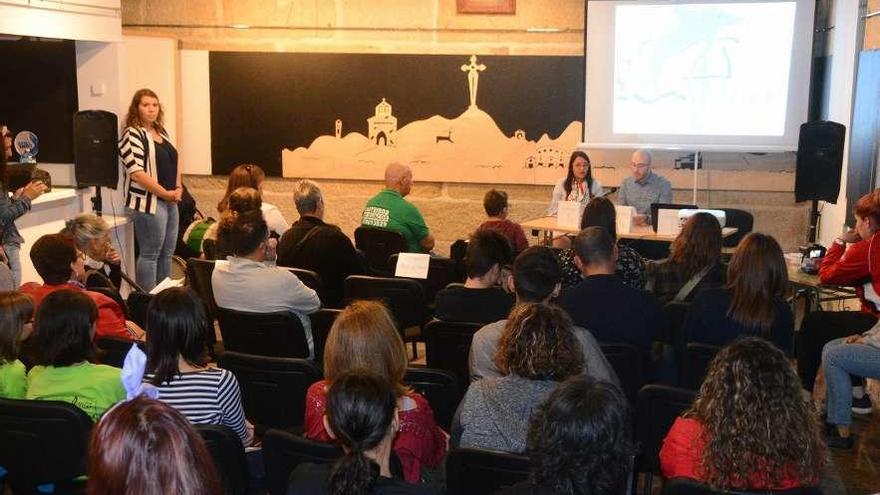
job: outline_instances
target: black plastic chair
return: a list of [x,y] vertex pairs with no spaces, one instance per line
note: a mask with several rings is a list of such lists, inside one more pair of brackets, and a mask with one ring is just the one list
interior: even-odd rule
[[240,385],[243,406],[247,417],[256,424],[259,433],[268,428],[290,429],[302,427],[304,420],[305,397],[308,387],[322,378],[322,373],[312,361],[304,359],[259,356],[226,351],[219,358],[219,366],[232,372]]
[[389,266],[389,259],[392,254],[409,251],[409,245],[403,235],[395,231],[379,228],[362,226],[355,229],[354,233],[355,239],[355,245],[363,254],[372,272],[381,275],[390,275],[393,271],[393,266]]
[[[119,368],[123,366],[125,357],[131,348],[133,341],[114,337],[102,337],[95,339],[95,345],[100,351],[98,361],[102,364]],[[138,342],[137,345],[142,351],[146,352],[146,345],[142,342]]]
[[315,363],[321,366],[323,362],[324,349],[327,337],[332,326],[338,316],[342,310],[338,309],[323,308],[307,316],[310,318],[315,354]]
[[8,470],[7,481],[15,488],[14,493],[34,493],[36,486],[48,483],[56,483],[56,492],[75,492],[83,488],[82,483],[70,481],[85,474],[88,444],[93,422],[80,408],[66,402],[27,400],[0,399],[0,465]]
[[501,488],[513,485],[527,479],[530,467],[528,457],[496,451],[466,448],[452,449],[447,456],[446,464],[447,492],[452,494],[463,495],[480,495],[493,493]]
[[342,450],[334,444],[314,441],[282,430],[271,429],[263,437],[263,456],[266,474],[267,487],[271,495],[286,495],[290,473],[301,463],[329,464],[343,455]]
[[[455,264],[451,259],[431,256],[429,263],[427,279],[414,279],[422,285],[425,296],[425,300],[428,305],[432,305],[437,293],[451,283],[459,282]],[[390,256],[389,263],[391,267],[396,267],[399,254]]]
[[712,360],[721,348],[717,346],[699,343],[687,343],[684,355],[684,361],[681,366],[682,372],[682,376],[680,382],[684,388],[698,390],[701,386]]
[[639,390],[636,408],[635,439],[639,446],[640,452],[636,459],[635,473],[646,472],[644,488],[644,495],[650,495],[653,475],[660,475],[659,452],[665,437],[676,418],[682,414],[692,403],[696,396],[695,391],[660,385],[648,385]]
[[196,258],[190,258],[186,263],[186,278],[189,285],[201,298],[206,306],[208,316],[212,321],[218,318],[217,313],[218,308],[214,297],[211,280],[213,271],[215,266],[215,261]]
[[431,368],[439,369],[453,373],[456,377],[460,390],[465,391],[469,383],[469,365],[468,358],[474,334],[484,325],[479,323],[461,322],[450,322],[434,319],[425,326],[423,334],[426,342],[426,365]]
[[716,491],[707,486],[689,478],[672,478],[665,481],[662,489],[660,495],[766,495],[770,494],[777,495],[822,495],[822,490],[818,487],[802,487],[785,490],[774,490],[748,491],[730,490]]
[[464,239],[458,239],[450,245],[450,258],[453,262],[456,270],[457,281],[462,282],[466,279],[465,257],[469,241]]
[[319,274],[314,271],[300,268],[284,267],[291,272],[307,287],[315,291],[323,301],[323,292],[324,290],[323,283]]
[[229,427],[222,425],[195,425],[196,431],[201,435],[214,462],[217,470],[222,480],[225,495],[247,495],[249,487],[249,478],[246,459],[242,442],[238,435]]
[[677,302],[673,301],[666,304],[663,308],[663,313],[665,314],[668,327],[665,335],[661,336],[660,340],[673,346],[675,353],[677,362],[681,362],[687,340],[685,333],[685,326],[687,315],[691,305],[689,302]]
[[627,344],[599,344],[604,355],[614,370],[620,382],[622,390],[629,401],[631,405],[635,404],[639,390],[644,385],[645,379],[642,366],[642,356],[641,352],[637,347]]
[[[428,313],[424,291],[421,284],[412,279],[379,277],[353,275],[347,277],[344,283],[344,292],[346,301],[357,299],[379,300],[384,303],[394,318],[399,332],[405,342],[412,342],[413,354],[417,359],[416,343],[421,334],[421,328],[428,320]],[[415,327],[415,331],[406,331]]]
[[426,399],[430,405],[435,417],[436,423],[448,432],[456,410],[462,398],[455,375],[443,370],[428,368],[408,368],[403,381]]
[[129,314],[129,319],[140,326],[142,329],[146,329],[146,318],[148,307],[154,296],[148,293],[136,292],[130,292],[127,302]]
[[309,358],[309,351],[307,341],[302,323],[299,317],[288,312],[274,313],[258,313],[238,311],[224,308],[218,308],[218,320],[225,350],[264,356],[300,358]]
[[741,239],[753,230],[754,222],[754,218],[752,214],[745,210],[730,208],[721,208],[720,210],[724,211],[726,216],[725,223],[725,227],[734,227],[738,229],[736,233],[722,240],[722,246],[732,248],[737,246]]

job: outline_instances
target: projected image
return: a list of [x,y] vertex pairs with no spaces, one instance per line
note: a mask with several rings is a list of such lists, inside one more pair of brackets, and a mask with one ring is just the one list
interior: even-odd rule
[[613,129],[614,134],[650,134],[780,136],[784,134],[796,6],[793,2],[723,4],[620,5],[615,8]]

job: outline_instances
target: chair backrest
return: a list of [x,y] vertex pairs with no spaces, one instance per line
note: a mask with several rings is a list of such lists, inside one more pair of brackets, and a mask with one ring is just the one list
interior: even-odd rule
[[282,430],[271,429],[263,437],[263,454],[266,476],[267,487],[271,495],[287,495],[288,477],[298,464],[305,463],[325,464],[333,462],[343,454],[342,450],[334,444],[330,443],[317,442]]
[[151,294],[139,292],[131,292],[128,296],[127,304],[129,313],[128,318],[142,328],[146,330],[146,319],[148,307],[154,296]]
[[342,310],[338,309],[323,308],[307,316],[310,318],[315,353],[315,357],[314,361],[320,366],[323,361],[324,348],[330,329]]
[[426,344],[426,365],[431,368],[440,369],[452,373],[456,376],[460,391],[465,391],[469,382],[469,367],[468,358],[473,336],[483,325],[478,323],[460,322],[450,322],[434,319],[425,326],[423,333]]
[[379,300],[384,303],[394,318],[399,330],[414,326],[422,326],[427,320],[427,313],[426,301],[421,284],[413,279],[364,276],[359,275],[352,275],[347,277],[344,283],[345,300],[362,299]]
[[[87,290],[101,294],[115,301],[121,308],[126,319],[130,320],[128,307],[119,292],[111,287],[103,286],[86,286]],[[101,275],[95,272],[96,277]]]
[[239,311],[223,308],[218,308],[217,312],[224,349],[255,355],[282,357],[307,358],[309,353],[306,337],[302,323],[298,316],[286,312],[276,313],[258,313]]
[[742,238],[753,230],[754,222],[753,214],[745,210],[730,208],[720,208],[725,212],[726,220],[726,227],[735,227],[738,229],[736,233],[728,237],[723,239],[722,245],[725,247],[736,247]]
[[389,265],[389,259],[391,255],[408,251],[409,247],[407,242],[403,235],[395,231],[379,228],[362,226],[355,229],[354,233],[355,239],[355,246],[362,251],[369,266],[377,274],[389,274],[392,269]]
[[672,345],[675,351],[678,363],[680,362],[684,352],[684,348],[687,341],[687,336],[685,335],[684,328],[687,316],[691,303],[682,301],[673,301],[666,304],[663,308],[667,323],[667,334],[659,339]]
[[[95,339],[95,344],[101,352],[99,354],[99,363],[119,368],[123,366],[125,357],[131,348],[133,341],[114,337],[103,337]],[[146,345],[142,342],[138,342],[137,345],[142,351],[146,352]]]
[[639,391],[636,408],[635,439],[639,445],[640,451],[636,463],[636,472],[644,472],[659,474],[659,453],[662,442],[676,418],[682,414],[692,403],[696,396],[695,391],[660,385],[647,385]]
[[720,351],[720,347],[701,343],[687,343],[684,355],[684,361],[681,365],[682,375],[680,382],[684,388],[696,390],[700,388],[708,370],[709,365],[716,354]]
[[785,490],[776,490],[746,491],[730,490],[716,491],[707,486],[689,478],[670,478],[664,482],[660,495],[757,495],[761,494],[786,495],[822,495],[822,490],[818,487],[802,487]]
[[458,239],[450,245],[450,258],[453,262],[455,267],[457,279],[462,282],[466,279],[466,273],[465,260],[468,244],[469,241],[464,239]]
[[[449,258],[436,257],[432,256],[429,261],[429,265],[427,279],[414,279],[422,285],[427,303],[432,304],[437,293],[451,283],[460,282],[457,275],[455,263]],[[399,253],[391,256],[389,260],[389,264],[392,268],[396,266]]]
[[186,263],[186,278],[189,285],[201,298],[205,304],[208,316],[212,321],[217,318],[217,305],[214,298],[211,279],[215,265],[215,261],[196,258],[190,258]]
[[243,446],[240,438],[232,429],[223,425],[195,425],[195,428],[204,440],[222,480],[225,495],[247,495],[249,487],[249,478],[246,459]]
[[461,448],[452,450],[448,453],[446,462],[447,492],[459,495],[479,495],[493,493],[500,488],[513,485],[527,479],[530,467],[528,458],[523,456],[501,452],[478,449]]
[[324,287],[320,275],[314,271],[300,268],[288,267],[284,267],[291,272],[307,287],[318,293],[319,297],[323,300],[323,295]]
[[443,370],[428,368],[408,368],[403,381],[428,401],[434,414],[436,423],[448,432],[452,422],[452,418],[462,398],[456,375]]
[[614,370],[621,384],[622,389],[630,404],[634,406],[639,391],[644,384],[645,379],[642,367],[642,355],[639,349],[633,345],[625,344],[599,344],[604,355]]
[[240,385],[243,406],[247,417],[261,428],[280,428],[285,429],[302,427],[304,419],[305,398],[308,387],[322,378],[321,370],[311,361],[304,359],[271,357],[251,355],[227,350],[219,357],[219,366],[232,372]]
[[85,463],[89,438],[93,423],[86,413],[68,402],[0,399],[0,463],[8,472],[7,479],[19,489],[32,488],[38,485],[72,479],[86,473]]

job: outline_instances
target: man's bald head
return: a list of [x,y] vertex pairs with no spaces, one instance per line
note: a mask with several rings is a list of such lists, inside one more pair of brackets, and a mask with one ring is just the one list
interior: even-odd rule
[[412,171],[409,166],[396,162],[392,162],[386,167],[385,174],[385,182],[386,188],[396,190],[403,196],[408,195],[411,189],[412,183]]
[[632,154],[631,161],[631,168],[633,177],[636,181],[640,181],[649,175],[651,171],[652,157],[649,151],[645,150],[637,150]]

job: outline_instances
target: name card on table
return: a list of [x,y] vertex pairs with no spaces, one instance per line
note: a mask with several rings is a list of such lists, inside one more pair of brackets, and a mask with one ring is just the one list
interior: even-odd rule
[[679,216],[680,209],[658,209],[657,233],[667,235],[678,235],[681,227],[681,222]]
[[427,279],[430,260],[430,254],[410,253],[399,253],[394,276],[421,279]]
[[583,212],[585,205],[577,201],[561,201],[558,203],[557,224],[558,227],[573,229],[579,229]]
[[618,234],[627,233],[631,232],[634,220],[635,213],[635,209],[631,206],[615,205],[616,215],[616,229]]

